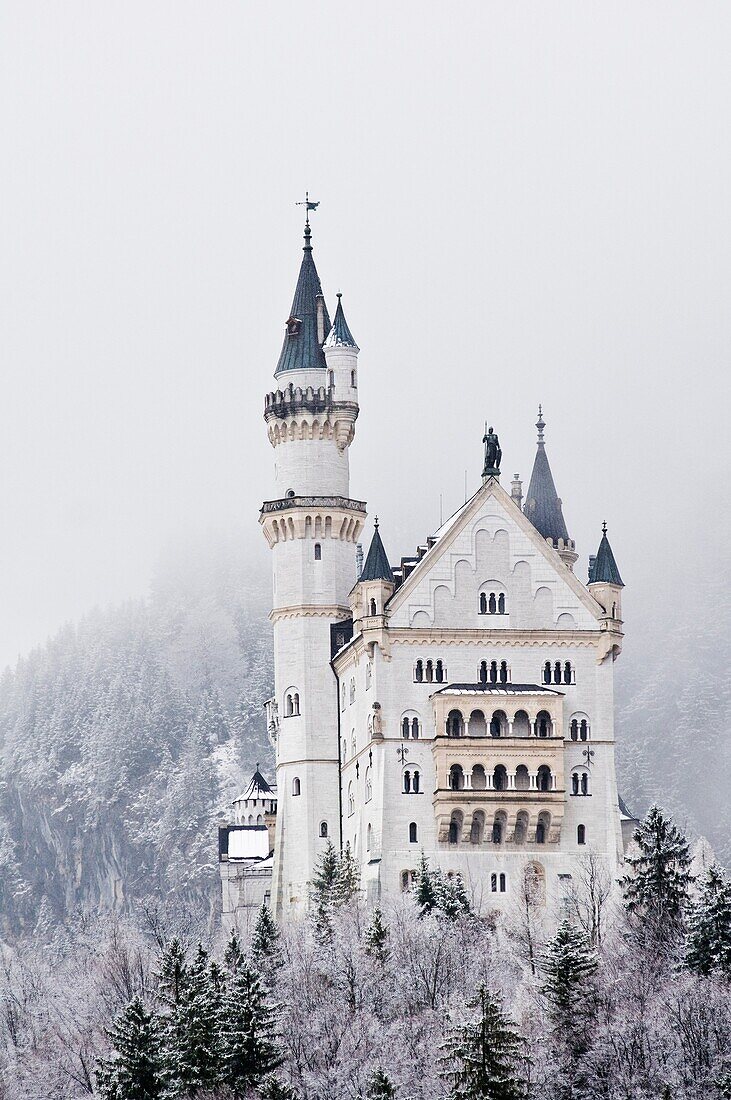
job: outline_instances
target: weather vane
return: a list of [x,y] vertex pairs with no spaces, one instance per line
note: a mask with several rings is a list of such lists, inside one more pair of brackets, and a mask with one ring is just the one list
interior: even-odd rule
[[309,226],[309,213],[316,210],[321,203],[309,200],[309,192],[306,190],[306,197],[304,201],[297,202],[296,205],[304,205],[306,208],[306,226]]
[[405,764],[409,749],[402,745],[397,749],[397,757],[400,761],[403,767],[404,763]]
[[594,751],[587,746],[583,751],[583,755],[585,759],[587,767],[591,767],[593,760],[594,755]]

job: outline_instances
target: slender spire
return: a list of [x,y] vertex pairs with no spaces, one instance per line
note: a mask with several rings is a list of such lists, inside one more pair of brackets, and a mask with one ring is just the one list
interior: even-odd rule
[[544,430],[546,425],[542,413],[542,406],[539,405],[538,419],[536,426],[538,431],[537,450],[524,508],[524,513],[543,537],[554,541],[563,540],[565,544],[569,542],[569,536],[562,511],[562,504],[556,490],[545,447]]
[[373,536],[359,581],[386,580],[393,583],[393,573],[380,536],[378,518],[375,516]]
[[604,521],[602,529],[602,537],[596,557],[590,558],[589,573],[589,583],[607,583],[620,587],[624,587],[607,535],[607,525]]
[[342,306],[342,294],[338,291],[337,296],[338,302],[332,326],[325,342],[324,347],[328,348],[337,346],[346,347],[351,347],[358,351],[359,349],[353,337],[346,320]]
[[331,325],[319,277],[312,254],[311,231],[309,223],[309,211],[315,204],[309,204],[304,233],[304,252],[289,318],[286,323],[286,332],[275,375],[291,370],[321,368],[326,366],[322,345]]

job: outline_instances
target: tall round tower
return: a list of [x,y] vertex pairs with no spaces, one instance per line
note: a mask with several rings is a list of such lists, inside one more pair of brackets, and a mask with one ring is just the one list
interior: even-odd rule
[[279,917],[305,910],[310,882],[320,853],[330,837],[338,845],[340,832],[338,702],[336,681],[331,665],[331,625],[350,617],[348,595],[356,580],[356,544],[366,516],[365,503],[350,499],[348,449],[353,439],[359,408],[357,398],[357,348],[346,322],[340,299],[332,326],[312,254],[309,217],[305,225],[304,254],[275,376],[278,388],[266,395],[264,415],[274,452],[276,499],[264,502],[259,519],[273,554],[273,609],[275,669],[275,696],[269,705],[269,730],[275,745],[278,805],[271,904]]

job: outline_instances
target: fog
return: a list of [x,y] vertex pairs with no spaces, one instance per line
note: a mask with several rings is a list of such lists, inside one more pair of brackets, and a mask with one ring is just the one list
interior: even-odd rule
[[89,608],[145,592],[163,548],[235,528],[257,568],[267,557],[257,523],[259,504],[271,493],[273,460],[262,417],[300,264],[303,191],[322,203],[312,219],[315,257],[332,313],[338,289],[360,348],[360,418],[351,456],[351,492],[377,514],[392,561],[409,552],[457,506],[479,483],[484,419],[496,426],[503,448],[503,485],[518,470],[527,482],[535,449],[537,404],[543,402],[548,452],[583,577],[605,518],[625,582],[627,626],[651,604],[672,620],[674,592],[694,568],[715,569],[728,560],[731,246],[730,7],[724,3],[339,3],[39,2],[0,2],[0,464],[0,662],[4,664]]

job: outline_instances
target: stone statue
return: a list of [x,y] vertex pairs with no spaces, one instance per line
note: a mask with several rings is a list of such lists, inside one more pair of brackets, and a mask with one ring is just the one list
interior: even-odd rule
[[485,445],[485,460],[483,472],[483,477],[499,475],[502,455],[498,437],[491,426],[486,431],[482,441]]

